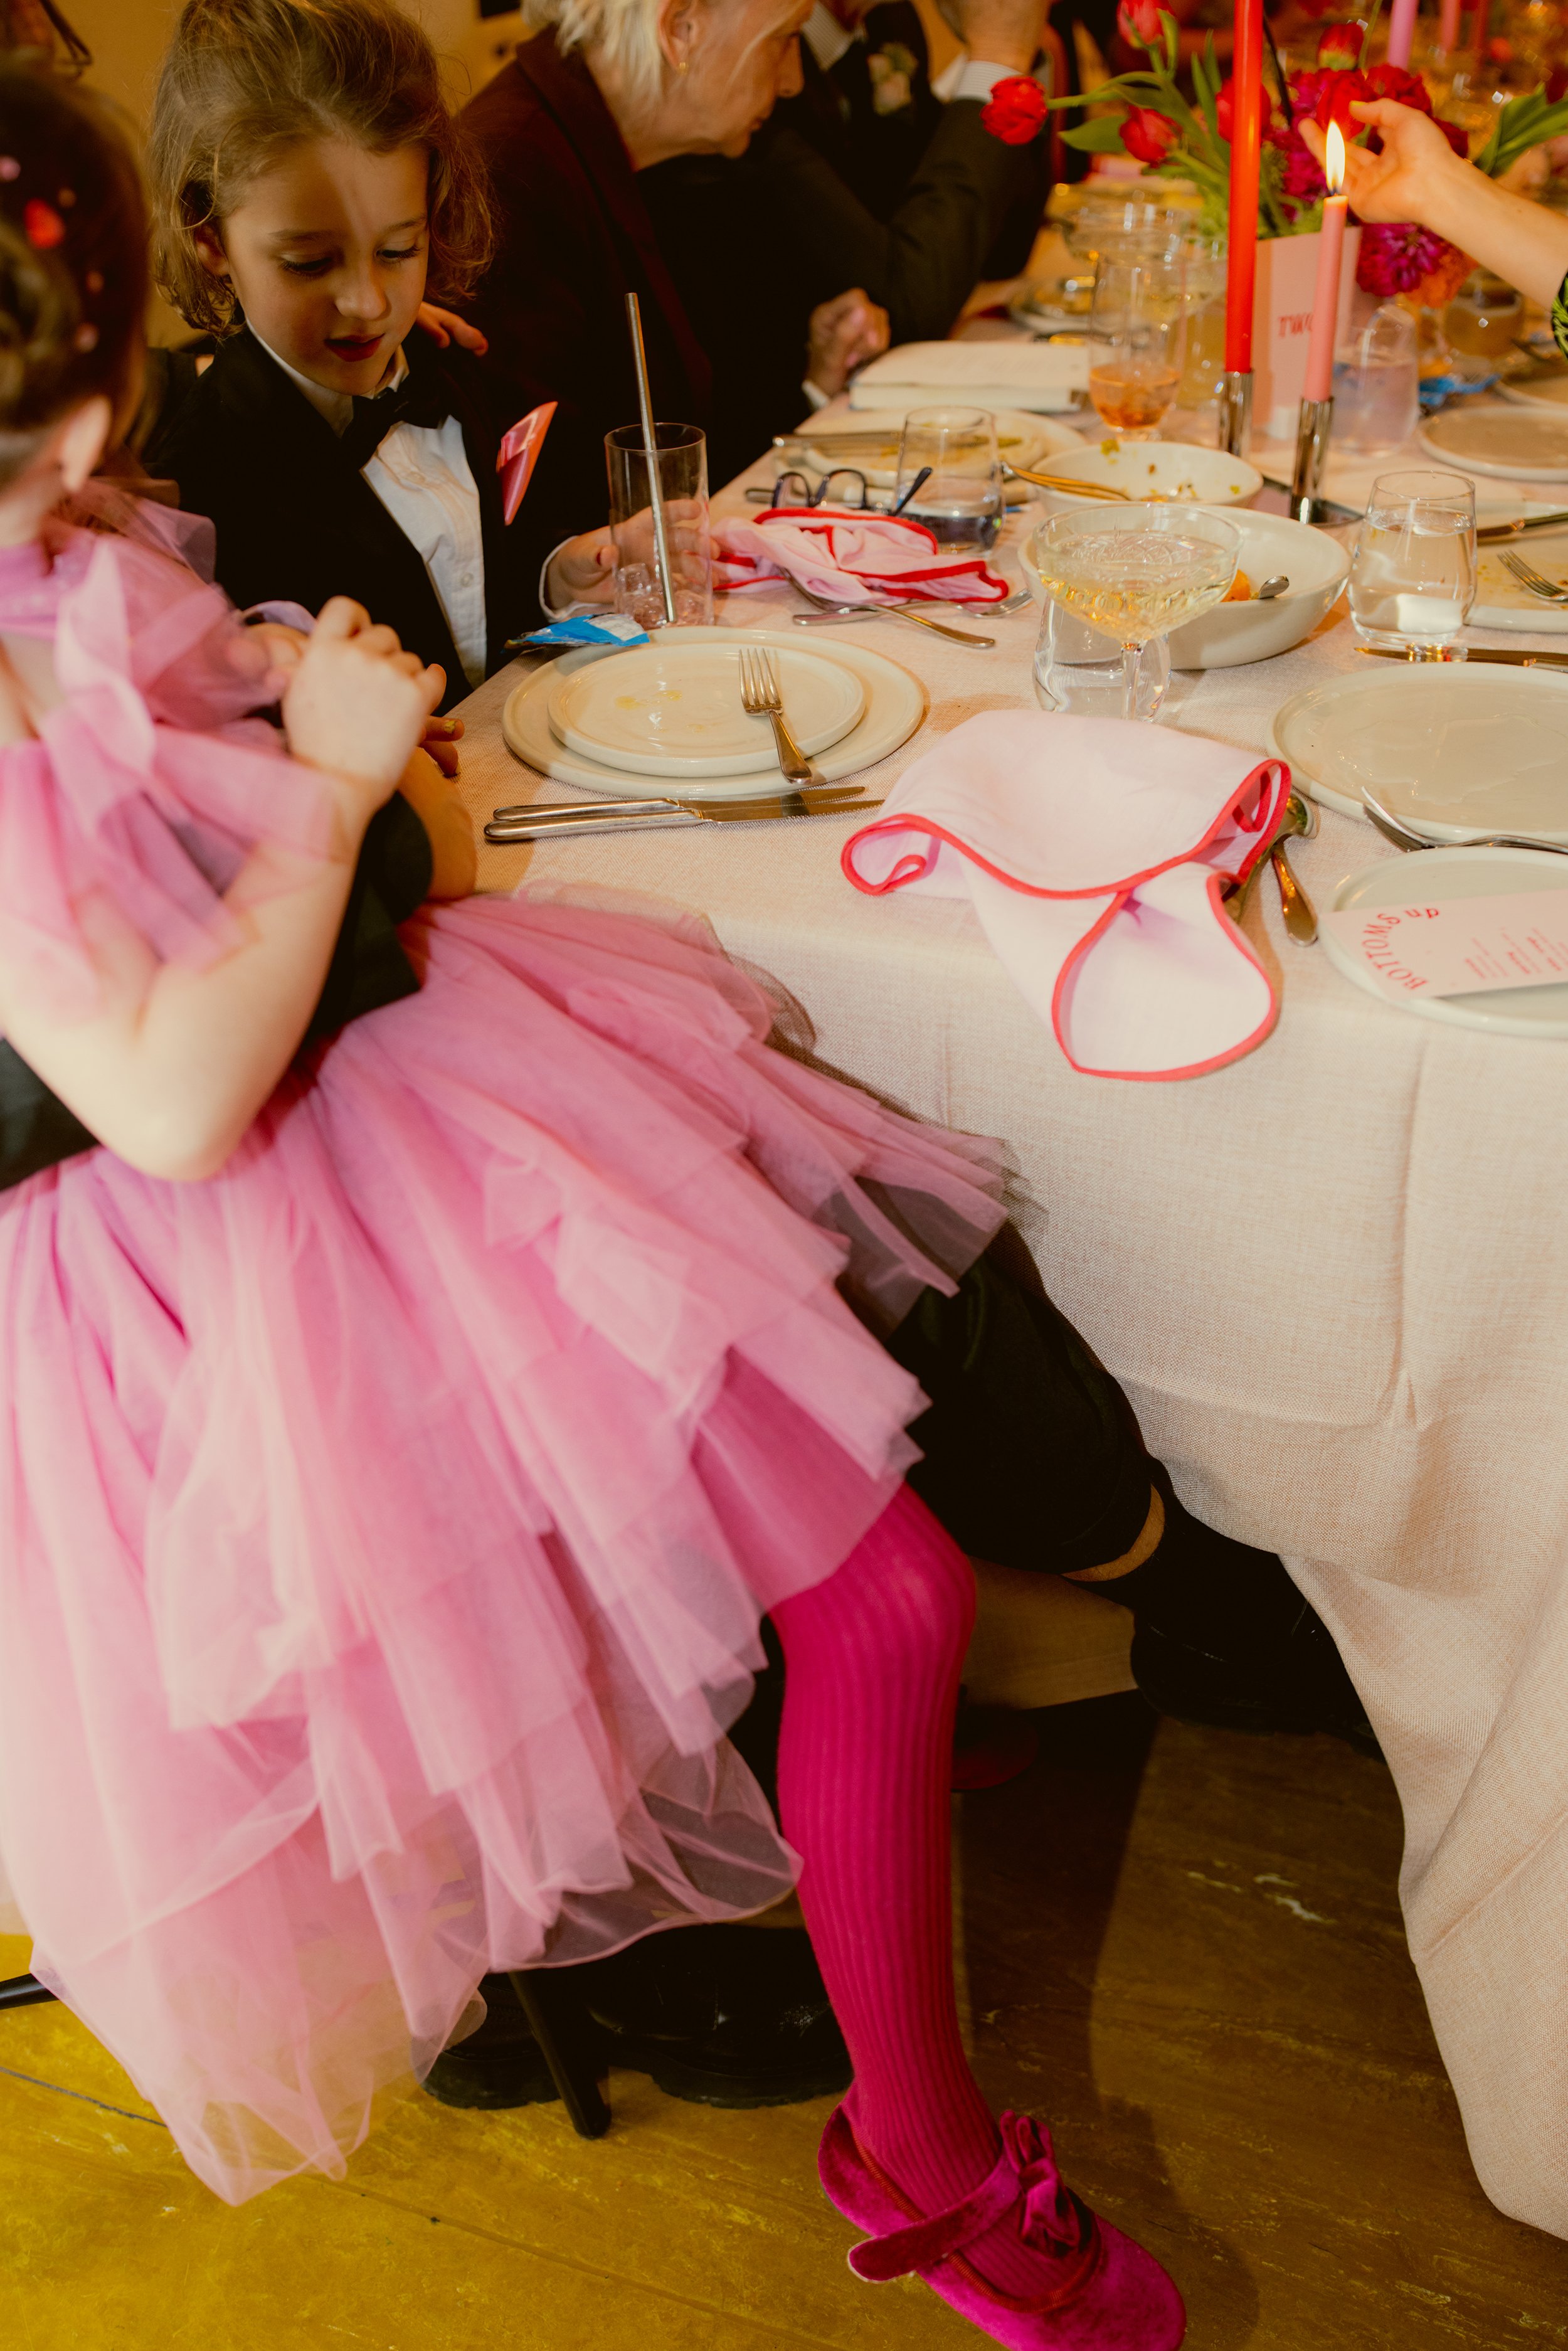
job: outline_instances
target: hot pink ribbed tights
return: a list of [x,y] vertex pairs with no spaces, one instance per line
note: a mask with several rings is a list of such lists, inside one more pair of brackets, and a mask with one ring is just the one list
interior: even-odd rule
[[[800,1896],[820,1967],[855,2066],[849,2109],[858,2144],[928,2217],[956,2205],[991,2171],[999,2148],[998,2133],[959,2043],[952,1960],[949,1802],[953,1724],[958,1680],[974,1613],[974,1581],[967,1559],[912,1492],[905,1488],[831,1579],[778,1607],[773,1616],[786,1656],[786,1696],[779,1760],[779,1824],[803,1860]],[[1019,2243],[1015,2222],[1002,2221],[968,2256],[991,2283],[1014,2295],[1032,2296],[1048,2283],[1047,2262]]]

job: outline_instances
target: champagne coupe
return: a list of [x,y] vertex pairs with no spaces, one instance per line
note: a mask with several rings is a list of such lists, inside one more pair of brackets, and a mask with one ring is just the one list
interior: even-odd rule
[[1098,268],[1090,326],[1092,338],[1089,387],[1091,399],[1103,422],[1125,439],[1150,438],[1177,395],[1185,363],[1185,258],[1179,246],[1115,258],[1102,256]]
[[1108,510],[1103,507],[1071,508],[1055,514],[1036,535],[1030,551],[1047,593],[1062,611],[1122,646],[1121,716],[1138,717],[1139,664],[1145,646],[1222,601],[1235,578],[1241,537],[1233,526],[1204,509],[1191,507],[1139,504]]
[[947,406],[911,410],[905,416],[901,444],[894,507],[930,529],[940,546],[948,552],[988,554],[999,533],[1004,511],[1004,488],[998,455],[994,417],[988,412]]

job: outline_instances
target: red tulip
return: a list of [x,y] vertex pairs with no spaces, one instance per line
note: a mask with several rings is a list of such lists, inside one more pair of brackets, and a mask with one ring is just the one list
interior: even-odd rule
[[1320,68],[1333,70],[1349,70],[1356,67],[1360,57],[1364,37],[1363,27],[1356,25],[1338,25],[1328,28],[1320,36],[1315,60]]
[[1177,143],[1177,132],[1175,124],[1164,115],[1149,109],[1134,108],[1130,110],[1122,126],[1122,140],[1127,152],[1141,162],[1154,166],[1163,162]]
[[1228,143],[1232,139],[1234,118],[1234,80],[1228,78],[1216,95],[1216,116],[1219,136]]
[[1120,0],[1117,14],[1117,30],[1127,44],[1153,49],[1161,45],[1163,38],[1160,0]]

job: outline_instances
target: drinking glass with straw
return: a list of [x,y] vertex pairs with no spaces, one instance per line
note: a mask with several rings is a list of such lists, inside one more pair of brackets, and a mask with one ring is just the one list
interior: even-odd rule
[[653,422],[638,296],[628,293],[626,306],[640,413],[638,425],[617,428],[606,435],[611,527],[616,548],[616,607],[651,631],[665,625],[711,623],[713,617],[712,562],[709,546],[706,435],[695,425]]

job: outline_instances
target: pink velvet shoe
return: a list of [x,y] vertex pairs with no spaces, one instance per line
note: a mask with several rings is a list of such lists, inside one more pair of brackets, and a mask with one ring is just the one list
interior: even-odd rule
[[[819,2172],[828,2198],[843,2215],[873,2234],[847,2256],[857,2276],[879,2283],[914,2272],[953,2308],[1009,2351],[1176,2351],[1186,2330],[1180,2294],[1160,2264],[1134,2241],[1093,2213],[1066,2188],[1055,2165],[1049,2134],[1030,2117],[1005,2112],[999,2120],[1003,2148],[990,2175],[963,2203],[935,2218],[925,2218],[860,2148],[843,2105],[832,2116],[820,2149]],[[991,2288],[964,2257],[964,2250],[1017,2210],[1019,2232],[1056,2270],[1053,2283],[1037,2299],[1022,2302]]]

